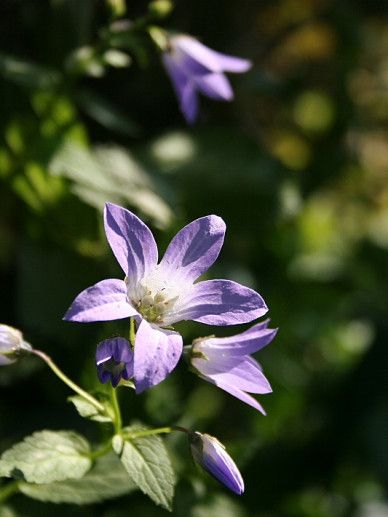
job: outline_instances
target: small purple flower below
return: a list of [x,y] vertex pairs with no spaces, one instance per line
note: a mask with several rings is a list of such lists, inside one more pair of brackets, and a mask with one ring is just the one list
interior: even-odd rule
[[129,342],[125,339],[120,337],[108,339],[99,344],[96,351],[96,364],[98,377],[101,383],[105,383],[110,381],[113,387],[117,387],[121,379],[130,380],[133,376],[133,357],[134,355]]
[[163,64],[172,82],[183,115],[188,123],[194,123],[198,113],[198,92],[214,100],[229,101],[233,99],[233,91],[229,82],[223,72],[243,73],[250,69],[251,65],[250,61],[217,52],[207,47],[191,36],[183,34],[169,36],[169,49],[163,53]]
[[225,447],[214,437],[210,435],[197,432],[189,433],[190,448],[193,458],[199,465],[221,483],[236,494],[241,495],[244,491],[244,481],[236,465],[233,460],[226,451]]
[[218,280],[196,281],[216,260],[224,240],[225,224],[219,216],[211,215],[194,220],[178,232],[167,248],[162,260],[158,263],[158,250],[153,236],[149,228],[131,212],[114,204],[107,203],[104,212],[105,232],[110,245],[125,275],[125,279],[106,279],[82,291],[73,302],[63,319],[80,322],[106,321],[134,317],[137,327],[134,349],[134,376],[137,394],[164,380],[177,364],[182,352],[182,338],[179,333],[168,328],[180,321],[191,320],[211,325],[231,325],[249,322],[264,315],[268,309],[260,295],[251,289],[229,280]]
[[32,351],[31,345],[25,341],[24,341],[22,333],[17,329],[10,326],[4,324],[0,324],[0,366],[3,366],[11,364],[16,361],[18,357],[23,351],[28,352]]
[[278,329],[268,329],[269,319],[252,327],[246,331],[234,336],[223,338],[212,337],[195,340],[190,351],[190,362],[200,377],[212,383],[265,414],[264,410],[257,400],[247,393],[261,394],[270,393],[272,389],[262,370],[261,366],[250,355],[268,345],[276,335]]

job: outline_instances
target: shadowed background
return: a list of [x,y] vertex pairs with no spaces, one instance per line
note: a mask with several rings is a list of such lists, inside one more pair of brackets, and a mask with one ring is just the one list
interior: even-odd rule
[[[91,0],[2,0],[0,7],[0,321],[21,328],[29,341],[51,354],[67,373],[89,388],[96,384],[93,358],[97,341],[127,331],[125,321],[80,325],[60,321],[77,292],[102,279],[122,275],[106,243],[102,227],[101,209],[105,200],[125,205],[143,218],[155,231],[161,252],[178,229],[196,217],[215,212],[227,222],[227,236],[221,255],[207,277],[235,279],[258,290],[267,302],[272,325],[280,329],[275,341],[258,355],[275,393],[259,398],[269,414],[267,418],[190,373],[183,361],[166,382],[138,397],[128,391],[121,394],[125,414],[155,426],[176,423],[218,436],[235,459],[246,481],[246,494],[238,499],[196,469],[180,436],[167,439],[179,479],[174,514],[187,517],[301,516],[310,517],[378,517],[387,515],[388,454],[386,437],[388,426],[388,323],[388,13],[385,1],[280,0],[276,1],[179,0],[163,26],[192,34],[213,49],[251,59],[254,65],[250,73],[230,76],[236,94],[233,103],[217,103],[203,97],[198,124],[186,127],[158,55],[147,37],[121,42],[129,58],[104,52],[113,49],[100,41],[112,18],[113,1]],[[42,365],[30,359],[0,370],[0,451],[39,428],[76,429],[92,439],[98,437],[98,426],[80,419],[65,398],[70,394]],[[138,492],[118,500],[87,507],[45,505],[18,495],[10,501],[10,515],[134,516],[165,514]],[[187,344],[200,335],[229,335],[246,327],[213,329],[199,324],[178,324]],[[147,2],[127,2],[127,18],[133,19],[146,13]]]

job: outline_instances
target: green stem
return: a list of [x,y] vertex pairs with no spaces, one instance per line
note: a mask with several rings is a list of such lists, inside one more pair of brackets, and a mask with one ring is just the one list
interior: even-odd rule
[[114,423],[116,434],[120,434],[122,427],[122,420],[121,413],[119,405],[117,393],[116,389],[111,386],[111,398],[114,412],[115,416]]
[[0,490],[0,505],[3,503],[10,497],[19,491],[19,483],[18,481],[15,481],[8,483],[3,487]]
[[135,339],[136,335],[135,328],[135,322],[134,318],[130,318],[130,322],[129,339],[130,343],[132,347],[133,349],[135,345]]
[[65,375],[47,354],[37,349],[33,349],[32,352],[43,360],[57,376],[60,379],[75,392],[89,402],[99,411],[103,413],[107,413],[105,407],[92,396],[81,388]]
[[167,426],[169,427],[164,427],[139,431],[132,432],[128,433],[125,433],[123,436],[124,438],[133,439],[141,437],[150,436],[158,434],[166,434],[170,433],[174,431],[178,431],[187,433],[188,432],[185,428],[178,426]]
[[91,452],[89,456],[91,460],[95,460],[95,459],[105,455],[112,450],[112,444],[110,439],[103,447],[92,452]]

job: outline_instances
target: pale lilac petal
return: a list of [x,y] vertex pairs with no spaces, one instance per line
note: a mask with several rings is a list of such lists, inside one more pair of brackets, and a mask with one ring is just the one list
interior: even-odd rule
[[215,56],[222,71],[227,72],[238,73],[242,73],[248,71],[252,66],[252,62],[249,60],[225,54],[209,49]]
[[208,338],[203,340],[196,348],[199,348],[205,355],[220,354],[226,354],[235,357],[254,353],[262,349],[272,341],[276,335],[277,329],[267,329],[269,319],[264,322],[258,323],[247,330],[237,335],[223,338]]
[[228,325],[246,323],[251,321],[264,315],[269,310],[261,296],[253,290],[238,283],[227,280],[210,280],[197,283],[186,297],[183,305],[174,316],[175,322],[183,320],[192,320],[211,325]]
[[182,353],[182,337],[176,332],[159,328],[151,325],[143,319],[140,324],[136,334],[134,354],[134,375],[136,387],[136,392],[139,393],[163,381],[176,366]]
[[235,397],[253,407],[259,411],[263,414],[266,415],[265,411],[261,404],[253,397],[246,393],[240,389],[228,384],[223,382],[218,379],[216,380],[210,377],[200,376],[204,379],[214,384],[218,387],[222,389],[230,394]]
[[170,54],[166,53],[162,56],[165,68],[171,80],[180,108],[188,123],[193,123],[197,117],[198,111],[198,96],[196,92],[194,83],[184,71],[184,69],[174,60]]
[[250,61],[232,56],[226,55],[215,51],[204,45],[194,38],[186,35],[179,35],[171,39],[172,46],[193,59],[209,70],[215,72],[229,71],[230,72],[246,72],[251,66]]
[[106,203],[104,211],[104,218],[105,230],[108,241],[115,256],[128,279],[128,286],[134,286],[152,268],[156,266],[158,259],[158,250],[153,236],[149,228],[136,216],[128,210],[114,204]]
[[138,314],[136,310],[127,302],[127,291],[125,281],[117,279],[106,279],[84,290],[77,296],[64,317],[63,320],[82,322],[107,321],[130,317]]
[[230,83],[226,77],[222,74],[218,73],[213,73],[194,77],[195,84],[197,88],[200,92],[206,96],[215,100],[220,100],[229,101],[233,99],[234,95]]
[[249,357],[245,357],[242,361],[233,364],[233,358],[226,360],[220,357],[216,365],[213,361],[199,360],[201,364],[197,366],[194,359],[192,363],[200,372],[216,381],[232,385],[239,389],[253,393],[263,394],[272,392],[271,386],[264,375],[260,366],[255,360]]
[[172,281],[178,278],[191,283],[211,267],[217,258],[223,243],[226,227],[224,222],[219,216],[211,215],[194,220],[177,233],[170,243],[160,264],[160,269],[165,271],[166,275],[171,275]]

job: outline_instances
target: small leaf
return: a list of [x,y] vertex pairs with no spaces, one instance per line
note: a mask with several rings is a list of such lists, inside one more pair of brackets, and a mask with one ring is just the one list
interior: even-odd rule
[[[171,511],[174,492],[175,477],[167,451],[161,438],[154,435],[125,440],[120,457],[123,465],[133,482],[147,495],[157,504]],[[123,430],[123,435],[144,430],[144,428],[137,426],[131,426]]]
[[29,482],[38,483],[44,483],[69,479],[79,479],[88,471],[91,465],[89,444],[82,436],[70,431],[50,431],[44,430],[27,437],[21,442],[4,452],[0,460],[0,476],[20,478]]
[[94,421],[101,422],[112,422],[112,418],[104,414],[102,414],[89,402],[79,395],[68,397],[68,401],[70,401],[74,405],[80,416],[87,418]]
[[83,110],[93,119],[104,127],[121,135],[132,137],[138,136],[140,132],[140,127],[126,115],[122,113],[118,107],[108,100],[88,90],[83,90],[78,92],[77,99]]
[[85,476],[78,480],[69,480],[46,484],[31,484],[20,481],[19,488],[22,493],[32,498],[53,503],[88,504],[97,503],[103,500],[113,498],[119,497],[136,489],[136,487],[129,479],[127,474],[115,454],[111,453],[96,460],[95,465]]
[[0,55],[0,75],[5,79],[25,87],[34,89],[37,88],[48,89],[57,85],[61,78],[60,74],[56,71],[29,61],[24,60],[18,57],[1,52]]

